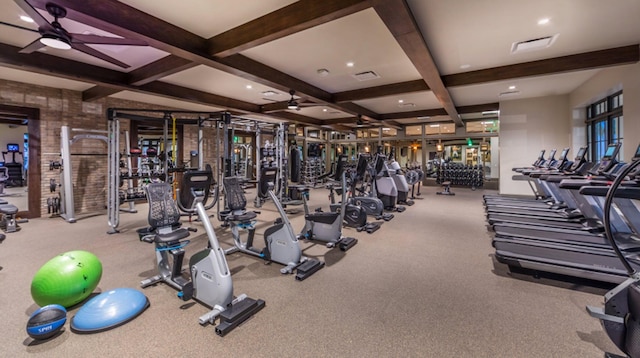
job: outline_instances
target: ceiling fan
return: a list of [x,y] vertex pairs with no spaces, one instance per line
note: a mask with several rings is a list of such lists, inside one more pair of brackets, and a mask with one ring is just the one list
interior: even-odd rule
[[292,89],[288,92],[291,96],[291,97],[287,103],[287,109],[292,110],[300,110],[301,106],[302,107],[323,106],[323,104],[310,102],[309,103],[301,102],[305,100],[303,100],[300,102],[294,98],[296,91]]
[[65,17],[67,13],[66,9],[52,2],[47,3],[45,6],[47,11],[55,20],[50,22],[25,0],[13,0],[38,26],[37,30],[8,23],[0,22],[1,24],[33,32],[39,33],[41,37],[31,43],[19,51],[21,53],[31,53],[40,49],[46,46],[64,50],[74,49],[123,68],[129,68],[129,65],[91,47],[87,44],[108,45],[145,46],[149,45],[141,40],[101,36],[89,34],[70,33],[64,29],[58,20]]

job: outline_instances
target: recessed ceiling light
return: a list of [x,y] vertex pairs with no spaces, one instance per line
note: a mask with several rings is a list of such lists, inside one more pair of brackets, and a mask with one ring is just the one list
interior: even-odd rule
[[354,67],[354,62],[347,62],[346,65],[348,67]]
[[508,87],[510,89],[508,90],[512,90],[516,89],[516,86],[515,85],[512,85]]
[[398,100],[398,103],[403,103],[404,101],[405,100],[402,99]]
[[325,108],[323,108],[323,112],[327,112],[328,110]]
[[471,67],[472,66],[468,64],[464,64],[459,67],[462,69],[467,69]]
[[545,25],[549,23],[550,21],[550,19],[548,18],[543,18],[539,20],[538,20],[537,24],[540,25]]
[[252,85],[246,85],[246,89],[252,89]]
[[31,17],[23,15],[21,15],[20,18],[22,21],[30,23],[33,23],[34,21]]

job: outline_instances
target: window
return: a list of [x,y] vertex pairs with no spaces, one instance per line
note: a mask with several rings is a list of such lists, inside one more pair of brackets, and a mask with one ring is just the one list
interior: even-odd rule
[[425,134],[429,135],[448,134],[455,134],[455,124],[451,123],[437,123],[435,124],[426,124],[425,127]]
[[410,126],[406,126],[405,129],[405,135],[408,136],[418,136],[422,135],[422,125],[414,125]]
[[382,130],[382,136],[385,137],[393,137],[397,136],[397,130],[394,128],[383,127]]
[[487,119],[480,121],[469,121],[465,123],[467,133],[499,133],[499,119]]
[[614,143],[622,142],[623,138],[623,117],[622,113],[623,101],[623,95],[621,91],[596,102],[587,107],[587,138],[590,151],[590,160],[598,160],[603,156],[607,146]]

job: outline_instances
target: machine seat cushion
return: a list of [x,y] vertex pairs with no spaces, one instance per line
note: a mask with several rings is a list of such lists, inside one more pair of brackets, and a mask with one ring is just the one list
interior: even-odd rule
[[178,241],[183,239],[189,236],[189,231],[185,228],[180,228],[176,230],[165,234],[157,234],[154,239],[156,243],[169,243]]
[[9,203],[5,200],[0,198],[0,205],[8,204]]
[[15,205],[9,204],[4,204],[0,205],[0,213],[5,214],[11,215],[15,215],[18,211],[18,209]]
[[237,214],[231,214],[227,216],[227,220],[231,221],[240,222],[247,222],[257,217],[257,213],[250,211],[252,212],[244,212]]
[[449,186],[451,185],[451,181],[446,181],[442,183],[442,186]]
[[340,213],[332,212],[314,212],[316,213],[312,213],[305,215],[305,218],[312,221],[316,223],[327,224],[333,224],[340,215]]

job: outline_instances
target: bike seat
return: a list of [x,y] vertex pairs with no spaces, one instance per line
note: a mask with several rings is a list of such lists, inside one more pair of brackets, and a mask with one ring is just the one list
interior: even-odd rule
[[190,235],[188,230],[185,228],[179,228],[179,229],[163,234],[156,234],[153,240],[157,243],[169,243],[178,241],[187,237]]

